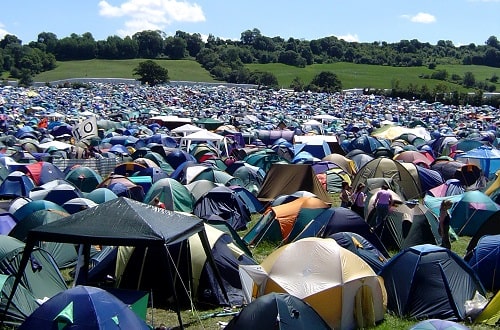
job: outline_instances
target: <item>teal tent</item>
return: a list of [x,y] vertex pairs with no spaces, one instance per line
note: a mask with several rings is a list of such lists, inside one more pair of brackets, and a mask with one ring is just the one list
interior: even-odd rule
[[173,211],[192,212],[194,203],[192,195],[186,187],[176,180],[169,178],[163,178],[154,183],[149,190],[144,199],[144,203],[151,204],[155,197],[158,197],[165,205],[166,209]]
[[[35,298],[25,287],[21,285],[17,289],[11,304],[6,312],[4,324],[17,326],[21,323],[32,313],[36,310],[39,306]],[[5,310],[7,299],[10,295],[16,277],[12,275],[6,275],[0,274],[0,309]]]
[[29,261],[28,265],[21,270],[20,266],[23,253],[25,249],[25,244],[17,239],[10,236],[0,235],[0,273],[7,275],[18,275],[18,271],[22,271],[21,283],[28,291],[32,293],[35,298],[43,300],[49,298],[62,291],[67,289],[66,284],[53,258],[49,253],[42,249],[37,247],[30,248]]

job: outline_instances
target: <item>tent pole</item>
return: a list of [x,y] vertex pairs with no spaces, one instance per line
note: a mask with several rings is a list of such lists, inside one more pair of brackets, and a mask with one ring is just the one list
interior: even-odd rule
[[15,280],[6,304],[5,308],[0,316],[0,326],[3,326],[9,308],[18,286],[20,284],[22,276],[27,265],[33,249],[35,245],[35,241],[31,240],[28,232],[28,239],[25,246],[20,264],[16,275]]
[[146,247],[143,256],[143,258],[139,275],[137,285],[136,290],[139,290],[141,282],[142,282],[142,278],[145,264],[147,255],[148,253],[148,248],[150,247]]
[[168,261],[169,273],[170,285],[171,283],[174,298],[176,306],[176,310],[180,329],[183,330],[184,328],[181,315],[180,304],[177,294],[172,273],[175,268],[170,252],[167,245],[165,244],[164,246],[168,255],[169,255]]
[[83,249],[82,253],[83,253],[84,262],[82,266],[77,275],[78,275],[76,279],[75,280],[75,286],[78,285],[84,285],[87,283],[88,277],[90,258],[90,244],[83,244]]
[[224,296],[224,297],[228,303],[229,304],[230,303],[228,295],[226,290],[223,284],[222,277],[216,264],[212,254],[211,251],[210,246],[206,232],[204,228],[200,232],[199,230],[198,234],[204,250],[210,265],[216,276],[217,281]]

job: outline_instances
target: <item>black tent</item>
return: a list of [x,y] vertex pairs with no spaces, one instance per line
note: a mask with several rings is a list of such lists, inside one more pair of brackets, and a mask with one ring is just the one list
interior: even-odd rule
[[[85,284],[87,278],[89,266],[91,245],[118,246],[132,246],[144,249],[145,253],[151,248],[162,247],[169,253],[169,248],[188,239],[191,235],[198,234],[209,262],[216,274],[217,281],[227,300],[227,294],[222,284],[222,280],[214,261],[204,227],[203,221],[198,218],[152,206],[123,197],[120,197],[69,216],[58,221],[41,226],[31,230],[28,234],[26,245],[13,290],[10,299],[13,296],[21,275],[29,260],[29,256],[37,241],[46,241],[79,244],[83,253],[83,261],[81,269],[77,273],[76,284]],[[170,269],[170,287],[175,287],[174,283],[177,281],[174,261],[169,258],[168,262]],[[182,329],[182,322],[177,295],[174,289],[173,296],[177,305],[178,319]]]

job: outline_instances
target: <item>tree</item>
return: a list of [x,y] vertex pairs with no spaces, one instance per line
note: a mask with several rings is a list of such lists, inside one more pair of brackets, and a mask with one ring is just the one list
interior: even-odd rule
[[135,33],[131,38],[136,41],[138,45],[138,55],[143,58],[155,58],[159,56],[162,52],[164,48],[164,39],[161,31],[153,31],[149,30]]
[[487,39],[486,44],[486,45],[500,50],[500,43],[497,38],[496,36],[491,36]]
[[328,93],[340,92],[342,89],[342,84],[340,80],[336,74],[332,72],[328,71],[322,71],[313,78],[310,85],[318,87],[320,92],[330,92]]
[[170,37],[166,39],[165,44],[165,54],[171,59],[182,59],[185,57],[187,44],[186,40],[180,37]]
[[169,82],[168,69],[164,68],[152,60],[148,60],[139,63],[137,67],[133,71],[134,75],[140,76],[139,80],[143,84],[148,84],[154,86],[160,84]]
[[304,83],[300,78],[300,77],[296,76],[292,81],[289,87],[293,89],[296,92],[300,92],[304,91],[305,84]]
[[464,74],[463,81],[463,85],[466,87],[472,87],[474,86],[476,81],[474,76],[472,72],[465,72]]

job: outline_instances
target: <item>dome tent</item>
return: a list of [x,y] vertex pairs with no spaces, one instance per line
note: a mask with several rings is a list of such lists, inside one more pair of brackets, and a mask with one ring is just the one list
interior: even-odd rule
[[331,329],[312,307],[300,299],[291,295],[283,293],[270,293],[256,299],[248,305],[235,317],[231,320],[225,328],[227,330],[233,330],[272,329],[276,327],[276,323],[279,323],[279,329],[289,329],[306,330],[311,328],[318,329]]
[[383,277],[388,297],[387,309],[402,317],[421,318],[436,318],[454,320],[465,320],[465,302],[472,299],[476,291],[485,296],[485,291],[473,270],[457,255],[448,249],[429,244],[424,244],[411,247],[404,250],[392,257],[379,274]]
[[[286,245],[276,250],[271,254],[258,266],[239,266],[246,302],[272,292],[287,293],[299,298],[311,305],[330,327],[337,329],[346,329],[370,327],[384,318],[385,308],[384,302],[385,290],[377,275],[367,263],[353,253],[339,246],[335,240],[328,238],[324,239],[312,237],[300,240]],[[299,254],[303,258],[296,258]]]

